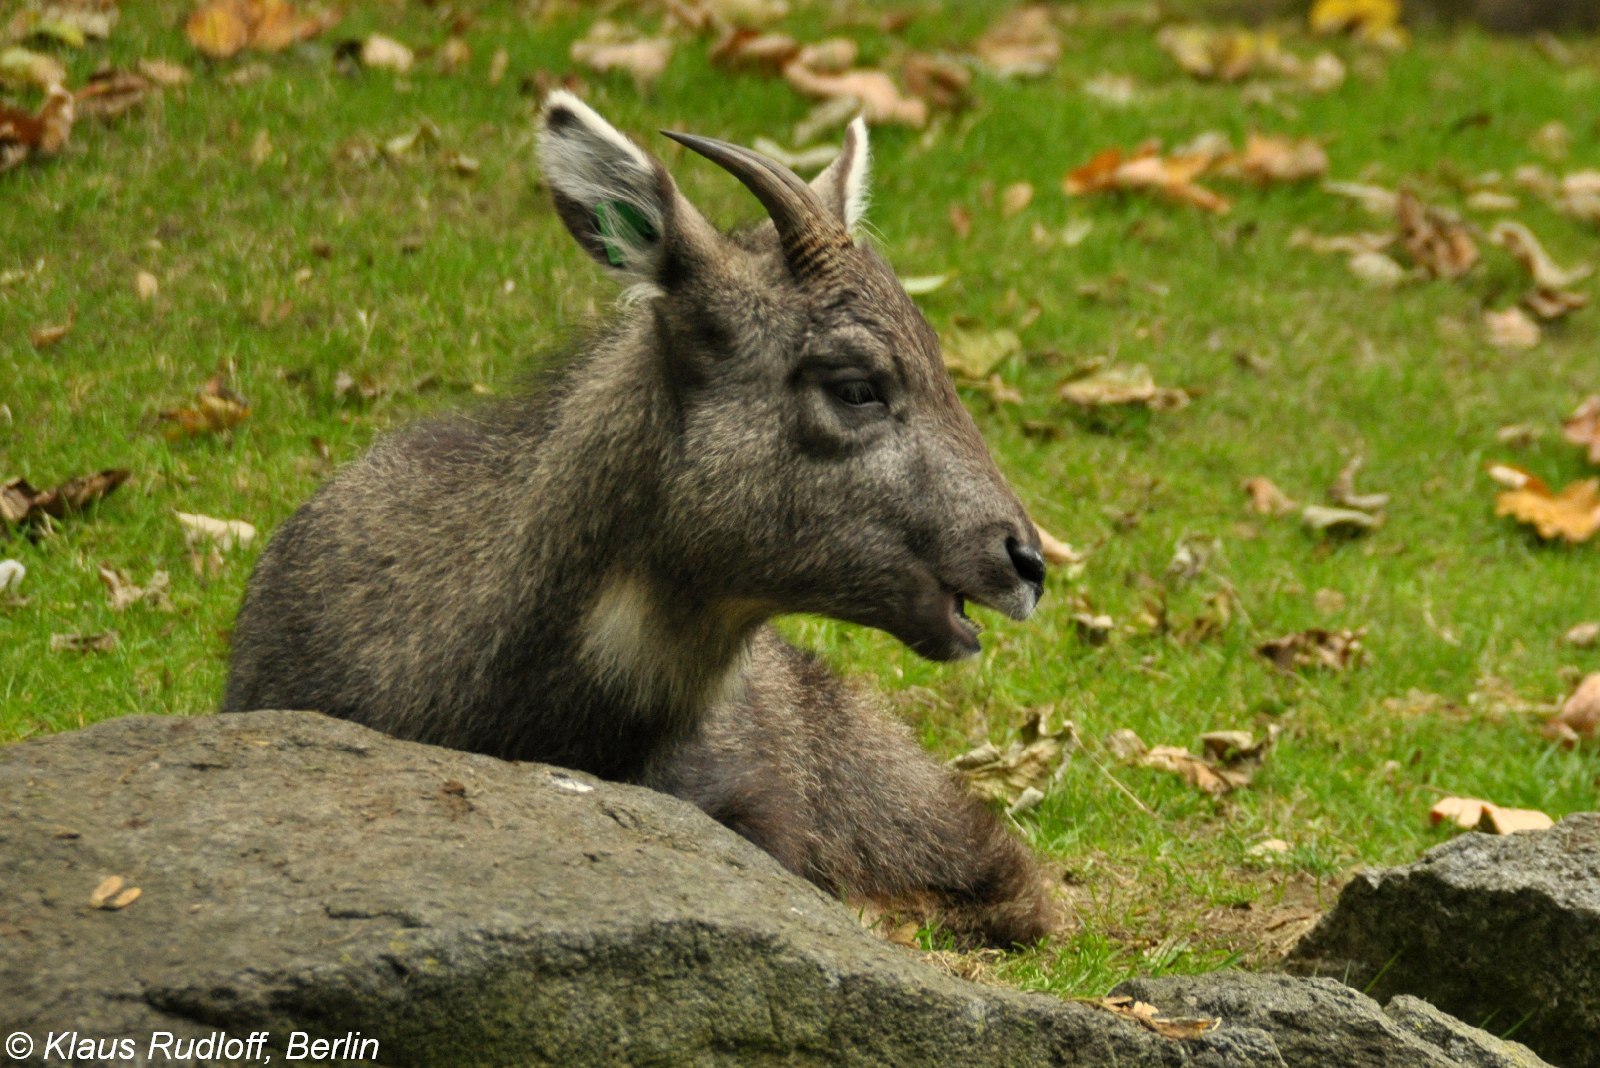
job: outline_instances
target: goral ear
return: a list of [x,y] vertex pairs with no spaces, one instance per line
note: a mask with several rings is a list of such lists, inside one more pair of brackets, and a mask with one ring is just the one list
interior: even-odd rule
[[863,119],[858,117],[847,128],[842,149],[833,162],[811,182],[811,187],[843,223],[852,231],[864,214],[869,200],[870,153],[867,127]]
[[551,92],[541,113],[538,141],[539,158],[559,216],[583,249],[624,284],[646,283],[664,287],[712,252],[720,237],[679,191],[662,163],[620,132],[574,95],[565,91]]

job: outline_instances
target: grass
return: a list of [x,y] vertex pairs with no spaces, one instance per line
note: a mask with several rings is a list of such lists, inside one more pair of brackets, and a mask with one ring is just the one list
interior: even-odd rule
[[[1087,744],[1023,829],[1063,870],[1081,925],[1052,945],[991,960],[980,970],[1005,982],[1067,994],[1098,994],[1126,975],[1265,963],[1357,864],[1403,862],[1447,836],[1425,819],[1434,799],[1455,792],[1560,815],[1596,806],[1595,755],[1552,748],[1507,695],[1549,704],[1600,657],[1560,642],[1567,627],[1594,616],[1595,547],[1546,545],[1495,515],[1483,461],[1504,456],[1559,484],[1593,474],[1554,429],[1580,398],[1600,389],[1594,310],[1579,312],[1530,353],[1501,353],[1482,340],[1480,309],[1510,303],[1520,281],[1502,257],[1463,280],[1367,290],[1334,258],[1288,247],[1296,227],[1334,234],[1384,225],[1317,187],[1220,187],[1237,201],[1225,218],[1142,198],[1067,199],[1061,176],[1105,146],[1259,131],[1326,138],[1334,177],[1414,187],[1428,200],[1460,205],[1468,177],[1542,160],[1531,141],[1548,121],[1572,125],[1568,169],[1600,166],[1600,132],[1587,117],[1600,74],[1600,45],[1575,39],[1568,64],[1527,43],[1461,30],[1390,56],[1335,42],[1353,74],[1323,97],[1286,91],[1252,104],[1240,87],[1197,83],[1178,72],[1133,8],[1083,4],[1057,72],[1042,81],[976,80],[976,106],[923,132],[877,130],[874,227],[903,275],[956,274],[922,302],[933,323],[1020,324],[1026,351],[999,368],[1021,405],[964,394],[994,453],[1042,524],[1091,555],[1080,578],[1057,577],[1033,621],[990,620],[986,655],[954,670],[921,662],[883,635],[808,619],[786,626],[847,671],[876,678],[942,755],[1007,734],[1044,703],[1072,720]],[[567,70],[566,48],[591,19],[566,5],[488,6],[464,33],[473,57],[458,73],[339,72],[329,41],[380,31],[420,46],[441,44],[449,29],[429,5],[365,4],[324,39],[269,58],[262,78],[233,86],[224,77],[252,60],[206,64],[182,40],[183,3],[127,4],[109,41],[63,55],[76,85],[99,65],[166,57],[192,65],[196,79],[113,124],[81,121],[63,157],[0,175],[0,474],[44,485],[106,466],[132,469],[128,485],[48,538],[0,543],[29,569],[22,598],[0,604],[0,741],[15,741],[129,713],[208,714],[225,675],[228,630],[256,549],[233,555],[217,574],[191,571],[173,510],[249,520],[269,534],[330,470],[413,416],[508,392],[538,356],[603,312],[611,293],[567,237],[537,187],[530,146],[534,72]],[[649,131],[672,124],[739,141],[786,134],[808,107],[779,82],[723,74],[690,42],[648,94],[623,76],[583,75],[595,106],[667,157],[689,196],[724,223],[753,217],[750,197],[716,169],[682,157]],[[1282,734],[1251,787],[1212,800],[1168,774],[1116,765],[1099,743],[1114,728],[1194,749],[1203,730],[1271,726]],[[1369,537],[1336,543],[1246,511],[1239,483],[1263,474],[1300,500],[1315,500],[1352,455],[1365,458],[1361,487],[1393,493],[1387,525]],[[1084,419],[1053,399],[1060,378],[1095,357],[1149,365],[1159,382],[1196,390],[1188,409]],[[1366,628],[1367,663],[1344,673],[1283,675],[1253,653],[1259,641],[1307,627]],[[220,366],[254,411],[235,432],[169,441],[154,415],[182,404]],[[1223,588],[1238,594],[1234,620],[1212,641],[1128,627],[1156,595],[1180,625]],[[1595,232],[1526,197],[1517,212],[1562,263],[1595,258]],[[105,561],[139,581],[170,571],[174,611],[111,610],[95,569]],[[983,15],[954,3],[912,22],[903,39],[915,48],[955,48],[983,29]],[[395,163],[372,152],[427,119],[439,127],[442,149]],[[1207,567],[1189,583],[1165,575],[1182,539],[1216,543]],[[1139,91],[1126,107],[1102,103],[1080,88],[1103,72],[1131,75]],[[103,654],[51,652],[51,635],[115,630],[121,642]],[[1120,624],[1103,646],[1081,641],[1071,616],[1088,605]],[[1038,191],[1026,212],[1003,219],[991,191],[1024,180]],[[833,8],[795,4],[794,33],[820,36]],[[1521,452],[1496,442],[1496,429],[1517,422],[1547,431]],[[67,338],[40,352],[27,335],[76,311]],[[1089,229],[1077,245],[1035,243],[1034,226]],[[890,54],[886,37],[856,24],[867,60]],[[485,75],[495,49],[507,49],[510,73],[496,86]],[[478,174],[455,174],[443,148],[478,158]],[[951,232],[950,204],[973,215],[969,238]],[[340,371],[372,387],[370,399],[335,388]],[[1290,850],[1264,862],[1249,849],[1274,837]],[[160,279],[152,301],[134,291],[139,270]],[[1305,54],[1321,46],[1288,29],[1286,45]]]

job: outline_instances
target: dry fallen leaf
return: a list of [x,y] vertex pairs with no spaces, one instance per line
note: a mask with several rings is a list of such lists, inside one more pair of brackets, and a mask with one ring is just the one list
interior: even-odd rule
[[1488,342],[1501,349],[1526,350],[1538,346],[1542,333],[1538,324],[1519,307],[1514,306],[1499,311],[1485,310],[1482,314]]
[[1358,455],[1349,460],[1336,477],[1328,492],[1329,499],[1337,506],[1367,512],[1377,512],[1387,507],[1391,496],[1386,493],[1358,494],[1354,488],[1354,480],[1364,461],[1362,457]]
[[1354,276],[1367,285],[1382,289],[1391,289],[1399,285],[1406,277],[1405,269],[1392,258],[1384,253],[1376,251],[1361,251],[1350,255],[1347,261],[1347,267]]
[[31,344],[37,349],[42,351],[54,345],[66,337],[75,325],[76,305],[70,308],[67,320],[63,323],[42,325],[33,329],[29,335]]
[[9,595],[14,594],[19,590],[27,572],[26,567],[19,561],[11,559],[0,559],[0,595]]
[[1365,629],[1331,631],[1321,628],[1311,628],[1264,642],[1256,647],[1256,652],[1271,662],[1280,670],[1291,672],[1313,669],[1340,671],[1360,665],[1365,660],[1365,651],[1362,645]]
[[1003,15],[973,43],[973,53],[999,77],[1041,77],[1050,73],[1060,59],[1062,49],[1060,34],[1053,21],[1051,7],[1041,4],[1034,4],[1010,10]]
[[242,520],[223,520],[199,514],[175,512],[187,545],[192,549],[203,546],[209,546],[225,552],[237,546],[246,547],[253,542],[257,534],[256,527]]
[[957,378],[979,382],[983,381],[1000,363],[1022,351],[1022,342],[1016,332],[1007,328],[989,330],[973,327],[952,326],[940,336],[945,366]]
[[1128,157],[1117,147],[1104,150],[1084,164],[1070,171],[1063,180],[1063,190],[1071,196],[1110,191],[1130,191],[1151,192],[1218,214],[1226,213],[1230,208],[1228,200],[1194,181],[1209,168],[1216,158],[1211,152],[1162,157],[1154,144],[1145,144]]
[[602,19],[596,21],[584,38],[573,42],[569,49],[569,58],[602,73],[617,70],[625,71],[641,86],[650,86],[663,74],[671,58],[673,47],[671,39],[663,37],[644,38],[634,31],[610,20]]
[[1370,214],[1392,218],[1396,214],[1400,195],[1394,191],[1374,185],[1363,183],[1332,181],[1322,183],[1322,189],[1326,192],[1356,200]]
[[1242,488],[1249,497],[1251,508],[1256,514],[1281,516],[1291,514],[1299,508],[1299,504],[1287,496],[1270,480],[1264,477],[1253,477],[1244,482]]
[[191,72],[181,64],[164,59],[142,59],[135,65],[138,72],[155,84],[165,87],[172,87],[185,84],[191,80]]
[[208,0],[193,11],[185,24],[185,35],[192,45],[209,57],[217,59],[229,58],[248,48],[269,52],[280,51],[296,43],[315,37],[339,21],[340,16],[337,12],[317,11],[302,13],[288,0]]
[[[1546,736],[1570,746],[1585,740],[1594,740],[1600,736],[1600,673],[1591,673],[1585,677],[1575,691],[1565,701],[1557,714],[1544,724],[1542,731]],[[1599,633],[1600,625],[1589,624]],[[1567,637],[1571,641],[1571,631]]]
[[1139,761],[1144,766],[1178,775],[1204,793],[1219,796],[1249,784],[1251,777],[1249,773],[1219,767],[1181,747],[1160,745],[1152,747]]
[[130,905],[140,897],[142,892],[138,887],[126,886],[124,877],[113,875],[102,881],[91,894],[88,902],[89,908],[105,910],[120,910]]
[[982,797],[1008,805],[1014,804],[1027,789],[1046,790],[1064,768],[1066,759],[1079,744],[1074,725],[1066,720],[1058,727],[1052,726],[1053,707],[1045,706],[1034,711],[1020,729],[1018,739],[1009,743],[1003,748],[992,743],[985,743],[953,758],[948,765],[958,771],[971,789]]
[[1000,204],[1002,217],[1011,218],[1025,210],[1032,201],[1034,196],[1034,188],[1032,184],[1024,181],[1011,184],[1005,187],[1000,196]]
[[135,290],[138,297],[142,302],[149,302],[157,296],[160,287],[158,278],[151,272],[144,270],[138,270],[135,276]]
[[[1564,634],[1563,639],[1566,643],[1579,648],[1591,648],[1600,642],[1600,621],[1587,621],[1573,626]],[[4,583],[0,583],[2,589]]]
[[851,100],[871,124],[897,124],[920,128],[927,123],[930,108],[925,100],[903,94],[890,76],[880,70],[858,69],[834,73],[815,71],[798,60],[783,67],[783,77],[795,90],[805,95],[824,100]]
[[372,33],[361,42],[360,59],[363,66],[372,69],[388,70],[400,74],[406,73],[414,66],[415,54],[411,48],[395,39],[381,34]]
[[57,59],[52,56],[17,46],[8,46],[0,50],[0,84],[48,91],[51,87],[64,85],[67,78],[65,66]]
[[1047,563],[1053,566],[1063,566],[1069,568],[1069,576],[1072,568],[1079,567],[1086,561],[1086,556],[1076,550],[1067,543],[1063,542],[1041,527],[1035,522],[1034,526],[1041,545],[1041,551]]
[[1184,408],[1190,401],[1189,393],[1182,388],[1156,386],[1148,367],[1141,365],[1110,365],[1064,383],[1057,392],[1062,399],[1086,408],[1129,405],[1143,406],[1155,411],[1174,411]]
[[167,437],[171,439],[229,430],[243,423],[250,415],[251,410],[246,400],[227,386],[225,373],[219,372],[206,381],[197,393],[195,406],[160,412],[156,418],[171,425],[166,430]]
[[60,519],[82,510],[120,486],[131,474],[126,469],[109,469],[94,474],[73,478],[49,490],[39,491],[23,478],[14,478],[0,485],[0,523],[11,526],[45,523],[50,519]]
[[[1560,538],[1570,543],[1578,543],[1588,540],[1600,529],[1600,478],[1571,483],[1556,494],[1540,478],[1528,476],[1520,486],[1499,494],[1496,499],[1496,516],[1511,516],[1520,522],[1533,525],[1541,538],[1548,540]],[[1493,465],[1497,471],[1521,471],[1512,465]]]
[[1600,465],[1600,393],[1585,398],[1563,424],[1563,437],[1571,443],[1586,447],[1588,461],[1592,464]]
[[1218,159],[1213,173],[1224,176],[1245,178],[1263,185],[1275,182],[1297,182],[1325,176],[1329,167],[1328,157],[1322,143],[1313,138],[1290,138],[1250,133],[1243,150]]
[[1216,28],[1199,25],[1173,25],[1164,27],[1157,35],[1157,44],[1172,57],[1185,72],[1198,79],[1229,82],[1236,81],[1252,73],[1260,66],[1281,54],[1277,36],[1269,33],[1261,34],[1243,29]]
[[1322,34],[1347,33],[1371,42],[1390,45],[1404,44],[1404,30],[1399,25],[1401,10],[1401,0],[1315,0],[1309,13],[1308,24],[1313,32]]
[[10,169],[34,154],[52,156],[60,152],[69,139],[76,112],[73,96],[58,84],[48,88],[45,100],[36,114],[31,115],[17,109],[0,105],[0,172]]
[[1432,277],[1450,279],[1459,278],[1470,270],[1480,257],[1477,247],[1467,227],[1453,214],[1422,203],[1410,190],[1403,190],[1397,195],[1395,210],[1402,243],[1415,265]]
[[1558,266],[1530,230],[1518,221],[1502,220],[1494,225],[1489,234],[1489,240],[1509,252],[1527,272],[1537,288],[1563,289],[1593,274],[1593,267],[1585,263],[1569,269]]
[[970,102],[971,73],[968,68],[953,60],[924,53],[912,53],[905,57],[900,66],[900,80],[909,94],[923,100],[933,109],[951,111],[966,107]]
[[138,73],[107,68],[93,73],[87,83],[74,94],[75,105],[78,117],[88,116],[107,121],[120,117],[142,105],[154,86],[150,79]]
[[115,649],[119,641],[119,636],[114,630],[95,634],[52,634],[50,641],[51,652],[67,652],[94,653],[107,652]]
[[758,31],[753,29],[729,27],[711,46],[708,55],[714,66],[737,71],[748,70],[774,75],[781,73],[782,69],[799,55],[802,46],[796,39],[786,34]]
[[1482,799],[1451,796],[1440,800],[1429,811],[1430,822],[1435,825],[1448,822],[1465,829],[1473,829],[1494,834],[1509,834],[1519,831],[1548,829],[1554,822],[1547,814],[1533,810],[1504,808]]
[[1124,996],[1114,996],[1096,999],[1087,999],[1087,1003],[1109,1011],[1125,1019],[1130,1020],[1163,1037],[1171,1039],[1186,1039],[1195,1038],[1215,1029],[1221,1024],[1220,1018],[1208,1017],[1181,1018],[1165,1016],[1153,1005]]
[[167,572],[159,569],[153,573],[147,585],[143,587],[133,584],[125,572],[102,562],[98,567],[98,574],[107,591],[113,611],[123,611],[132,605],[144,602],[159,611],[169,612],[174,609],[169,596],[170,578]]

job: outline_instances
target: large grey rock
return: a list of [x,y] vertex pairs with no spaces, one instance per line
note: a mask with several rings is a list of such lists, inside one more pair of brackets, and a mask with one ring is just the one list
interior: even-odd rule
[[[31,1056],[7,1049],[22,1064],[56,1063],[91,1044],[77,1063],[142,1063],[155,1030],[192,1040],[223,1033],[237,1043],[264,1031],[281,1064],[296,1031],[329,1042],[357,1032],[381,1065],[1068,1065],[1311,1066],[1347,1063],[1302,1053],[1297,1034],[1339,1035],[1349,1016],[1310,1017],[1331,1002],[1319,982],[1274,979],[1314,991],[1277,1015],[1249,1015],[1246,998],[1230,1000],[1222,1026],[1194,1040],[1172,1041],[1096,1007],[960,982],[862,931],[849,912],[692,808],[664,796],[538,765],[521,765],[403,742],[311,713],[270,712],[195,719],[133,717],[0,749],[0,1022],[35,1042]],[[89,908],[91,893],[109,875],[120,875],[142,895],[120,910]],[[1449,1065],[1408,1040],[1394,1064]],[[160,1064],[240,1061],[237,1049],[165,1059]],[[349,1043],[335,1053],[372,1053]]]
[[1385,1013],[1407,1032],[1436,1047],[1465,1068],[1526,1068],[1544,1063],[1529,1047],[1517,1042],[1503,1039],[1471,1026],[1443,1012],[1425,1000],[1408,995],[1396,995],[1384,1008]]
[[1335,976],[1382,999],[1398,993],[1413,994],[1466,1021],[1506,1030],[1520,1022],[1515,1038],[1563,1068],[1600,1068],[1600,813],[1569,816],[1549,831],[1501,836],[1470,833],[1434,848],[1412,865],[1363,872],[1346,886],[1335,908],[1292,951],[1287,965],[1296,972]]

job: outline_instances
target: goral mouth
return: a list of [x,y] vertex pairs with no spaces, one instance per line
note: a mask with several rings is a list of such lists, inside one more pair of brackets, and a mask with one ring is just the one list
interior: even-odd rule
[[946,623],[956,643],[961,647],[971,652],[977,652],[982,648],[978,637],[982,632],[982,626],[968,616],[965,611],[967,600],[966,596],[955,590],[947,588],[944,591],[944,602],[946,613]]

